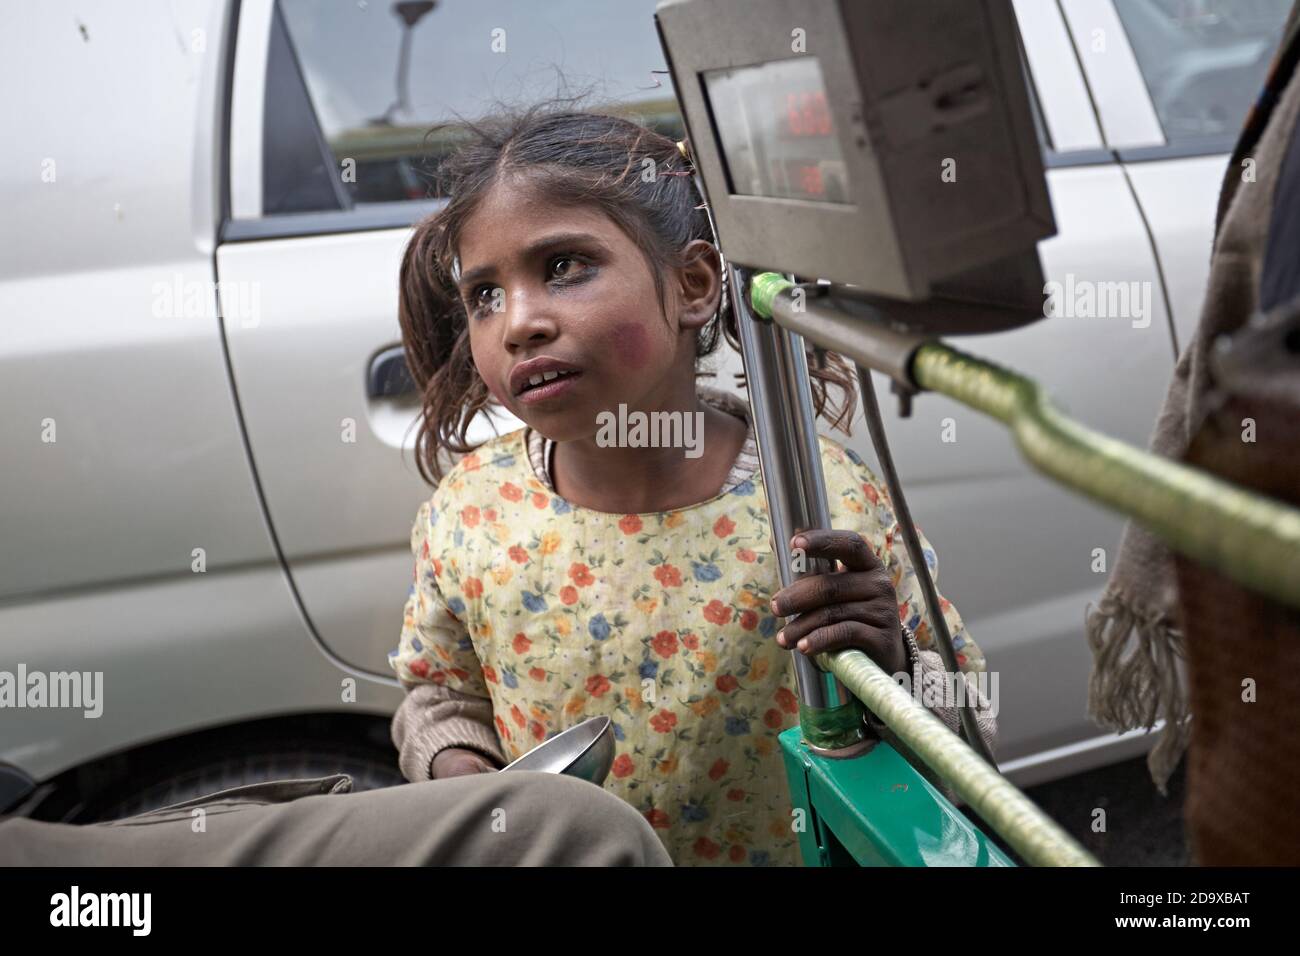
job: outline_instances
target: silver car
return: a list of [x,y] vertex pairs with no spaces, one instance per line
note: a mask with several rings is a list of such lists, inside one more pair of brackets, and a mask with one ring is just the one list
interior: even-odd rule
[[[387,724],[402,694],[388,667],[412,570],[408,530],[430,492],[413,465],[415,406],[404,366],[397,317],[397,264],[413,223],[439,206],[427,197],[429,171],[456,141],[424,134],[437,121],[556,92],[556,63],[597,108],[619,109],[679,139],[682,131],[652,20],[654,0],[396,3],[299,0],[51,0],[23,7],[0,38],[0,193],[0,776],[0,809],[77,822],[112,818],[254,779],[349,771],[363,788],[400,782]],[[1026,329],[962,342],[970,350],[1039,378],[1077,418],[1142,446],[1180,350],[1192,335],[1207,274],[1215,199],[1235,132],[1261,79],[1290,0],[1015,0],[1059,235],[1040,246],[1046,274],[1065,291],[1085,283],[1136,290],[1120,315],[1062,313]],[[941,556],[941,584],[1000,675],[1001,766],[1022,787],[1142,753],[1150,737],[1101,733],[1084,715],[1090,657],[1082,633],[1086,605],[1100,593],[1121,521],[1031,474],[1000,427],[938,396],[921,396],[910,419],[889,424],[915,516]],[[481,437],[517,424],[500,416],[475,423]],[[848,443],[873,462],[861,423]],[[717,369],[725,383],[740,361],[733,355]]]

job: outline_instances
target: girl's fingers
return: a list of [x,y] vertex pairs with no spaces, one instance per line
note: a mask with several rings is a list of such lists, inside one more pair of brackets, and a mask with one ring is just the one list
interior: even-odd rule
[[805,637],[808,649],[802,652],[809,656],[852,648],[862,651],[888,673],[893,673],[905,666],[906,654],[894,636],[872,626],[856,621],[846,621],[816,629]]
[[845,571],[804,577],[778,592],[772,603],[772,609],[779,617],[802,613],[831,604],[868,600],[892,593],[892,581],[879,559],[862,536],[852,531],[814,529],[797,533],[792,540],[792,546],[803,550],[805,557],[841,562]]
[[897,606],[878,600],[829,605],[804,613],[787,623],[778,636],[778,643],[783,647],[794,648],[800,639],[821,628],[847,621],[857,621],[885,631],[897,623]]
[[894,593],[891,579],[883,567],[879,566],[874,570],[864,572],[848,571],[835,573],[811,575],[800,579],[778,592],[771,603],[774,614],[786,617],[836,604],[875,600]]
[[840,561],[848,571],[868,572],[882,566],[881,561],[863,537],[856,532],[845,530],[815,529],[798,533],[792,538],[791,547],[803,549],[806,557]]

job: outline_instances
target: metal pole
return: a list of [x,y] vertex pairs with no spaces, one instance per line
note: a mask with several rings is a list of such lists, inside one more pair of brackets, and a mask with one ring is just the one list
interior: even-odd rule
[[[950,674],[957,675],[960,670],[937,590],[924,558],[917,531],[892,456],[869,369],[855,364],[864,406],[865,417],[882,475],[891,495],[899,528],[925,600],[934,645]],[[993,767],[998,766],[992,753],[980,734],[972,708],[964,706],[958,709],[962,735],[968,744]]]
[[[804,575],[833,572],[832,562],[808,559],[797,568],[788,543],[798,531],[831,527],[826,497],[803,338],[770,322],[756,319],[748,307],[747,285],[751,271],[731,266],[731,301],[737,316],[748,393],[776,555],[783,588]],[[803,735],[811,750],[825,756],[846,757],[860,753],[872,744],[861,705],[838,680],[797,649],[792,651],[800,700],[800,722]]]

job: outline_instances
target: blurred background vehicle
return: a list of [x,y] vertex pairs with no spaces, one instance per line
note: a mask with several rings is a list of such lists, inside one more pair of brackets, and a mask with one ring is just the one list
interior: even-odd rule
[[[412,565],[407,538],[418,505],[431,494],[413,465],[416,406],[401,354],[396,272],[412,223],[440,207],[428,182],[458,138],[455,127],[429,136],[431,125],[562,92],[588,93],[584,106],[622,112],[678,139],[684,136],[652,21],[655,0],[549,2],[225,0],[84,4],[52,0],[24,9],[21,26],[0,36],[1,124],[9,145],[0,155],[0,402],[0,448],[0,669],[103,672],[103,717],[66,709],[7,711],[0,722],[0,808],[74,821],[114,818],[246,781],[347,771],[364,787],[399,783],[387,720],[402,697],[385,659],[396,643]],[[1227,155],[1277,40],[1290,0],[1015,0],[1059,235],[1039,247],[1048,278],[1066,283],[1138,283],[1152,294],[1147,314],[1063,316],[966,343],[975,351],[1041,379],[1071,413],[1113,435],[1143,446],[1177,357],[1194,329],[1208,268],[1215,202]],[[1001,429],[939,396],[921,396],[909,421],[891,420],[890,434],[916,517],[941,556],[941,583],[1000,676],[1001,765],[1023,787],[1141,754],[1148,736],[1103,734],[1084,716],[1090,657],[1083,635],[1084,607],[1100,593],[1122,522],[1031,474]],[[480,439],[519,424],[503,415],[475,423]],[[718,385],[730,387],[740,358],[729,353],[718,365]],[[860,421],[847,443],[874,462]]]

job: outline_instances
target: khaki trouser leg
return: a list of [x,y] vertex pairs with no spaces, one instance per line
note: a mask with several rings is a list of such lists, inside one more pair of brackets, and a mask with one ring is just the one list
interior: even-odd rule
[[254,865],[349,865],[670,866],[669,857],[646,820],[629,805],[589,782],[559,775],[514,771],[502,774],[479,774],[351,794],[351,779],[343,774],[312,780],[279,781],[236,788],[119,821],[82,826],[39,822],[16,817],[0,818],[0,865],[83,866]]

